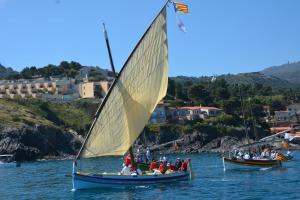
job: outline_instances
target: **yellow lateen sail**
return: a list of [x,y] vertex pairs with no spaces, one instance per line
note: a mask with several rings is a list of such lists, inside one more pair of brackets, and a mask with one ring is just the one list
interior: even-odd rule
[[166,7],[164,7],[143,36],[126,62],[121,71],[118,78],[114,82],[106,98],[100,107],[99,115],[94,124],[79,154],[79,157],[91,157],[111,155],[123,155],[135,141],[147,123],[158,102],[166,95],[168,80],[168,52],[166,26]]

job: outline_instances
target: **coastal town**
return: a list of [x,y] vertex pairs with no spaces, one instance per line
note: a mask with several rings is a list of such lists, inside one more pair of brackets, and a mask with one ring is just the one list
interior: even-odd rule
[[[0,99],[27,98],[36,98],[46,102],[67,103],[83,99],[90,99],[100,103],[108,92],[113,80],[111,77],[107,76],[106,80],[95,81],[89,80],[88,73],[89,70],[83,69],[78,73],[81,75],[76,78],[71,78],[59,76],[49,77],[47,78],[39,76],[28,79],[6,80],[0,80]],[[176,122],[183,123],[187,121],[196,121],[219,116],[226,113],[222,107],[207,106],[203,105],[195,106],[171,106],[169,99],[160,101],[151,115],[149,122],[151,124],[162,124]],[[263,108],[264,117],[259,119],[269,124],[271,132],[275,132],[279,130],[287,130],[279,127],[288,127],[299,123],[300,109],[300,103],[292,103],[287,105],[285,110],[277,110],[271,111],[269,106],[265,105]],[[83,72],[87,72],[84,75]]]
[[178,1],[169,0],[145,1],[131,0],[123,4],[106,1],[29,0],[17,1],[0,0],[1,31],[0,68],[0,199],[182,199],[300,199],[295,187],[300,184],[300,88],[299,29],[298,21],[300,2],[279,0],[272,2],[255,0],[251,1]]

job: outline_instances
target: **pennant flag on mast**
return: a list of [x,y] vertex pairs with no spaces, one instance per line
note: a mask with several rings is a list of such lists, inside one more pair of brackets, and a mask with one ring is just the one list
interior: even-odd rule
[[184,4],[177,2],[173,2],[174,7],[175,11],[175,12],[184,13],[188,13],[188,6],[185,4]]

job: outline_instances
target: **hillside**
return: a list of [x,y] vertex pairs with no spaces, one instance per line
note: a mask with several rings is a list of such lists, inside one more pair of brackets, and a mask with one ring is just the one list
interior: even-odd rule
[[29,126],[41,125],[42,124],[51,127],[63,128],[64,129],[71,128],[83,136],[87,131],[92,120],[92,117],[98,105],[98,104],[91,102],[93,101],[83,100],[77,101],[67,104],[52,103],[48,102],[44,102],[38,99],[0,99],[0,116],[1,126],[7,126],[18,127],[26,125]]
[[18,73],[11,68],[7,67],[6,67],[1,64],[0,65],[0,79],[3,78],[5,78],[9,76]]
[[267,68],[260,72],[268,76],[275,76],[279,78],[290,82],[296,84],[300,84],[300,78],[299,80],[300,72],[300,60],[299,62],[283,64],[284,65],[275,66]]
[[[265,86],[270,86],[276,88],[284,88],[297,87],[297,84],[289,82],[289,81],[270,75],[266,75],[262,73],[258,72],[254,72],[250,73],[240,73],[235,75],[233,74],[221,75],[216,78],[219,79],[225,79],[228,84],[246,84],[244,85],[259,83],[259,84],[263,84]],[[171,77],[171,79],[177,82],[184,83],[190,82],[193,83],[199,83],[211,81],[213,77],[206,76],[198,77],[194,77],[178,76],[176,77]]]
[[271,76],[265,75],[261,73],[257,72],[254,72],[250,73],[242,73],[235,75],[222,75],[218,78],[223,78],[230,84],[252,84],[257,83],[262,84],[265,86],[271,86],[277,88],[287,88],[292,86],[293,84],[292,85],[289,81],[281,79],[275,76]]
[[17,160],[23,161],[40,159],[67,158],[75,155],[78,151],[82,142],[82,137],[78,136],[86,134],[92,120],[92,117],[98,104],[87,100],[82,100],[67,104],[62,104],[43,102],[37,99],[0,99],[0,154],[14,154]]

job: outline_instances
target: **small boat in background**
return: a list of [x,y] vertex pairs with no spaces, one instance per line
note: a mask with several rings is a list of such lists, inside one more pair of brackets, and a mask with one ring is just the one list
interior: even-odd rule
[[[279,143],[281,144],[282,140],[272,140],[272,142],[268,141],[259,141],[237,147],[235,147],[230,151],[228,156],[223,156],[223,163],[224,171],[231,169],[251,169],[260,168],[281,167],[282,165],[282,161],[286,161],[292,158],[291,154],[284,155],[281,151],[276,152],[276,146],[273,145]],[[291,157],[286,156],[290,155]]]
[[234,158],[231,158],[223,157],[223,163],[224,171],[228,170],[229,169],[248,169],[263,168],[276,167],[280,167],[282,164],[280,160],[262,159],[243,159],[239,160]]
[[0,168],[5,167],[20,167],[20,163],[16,161],[15,160],[14,155],[10,154],[2,154],[4,155],[0,155]]

